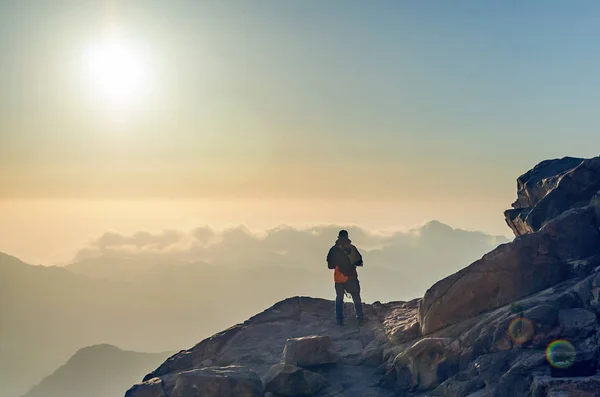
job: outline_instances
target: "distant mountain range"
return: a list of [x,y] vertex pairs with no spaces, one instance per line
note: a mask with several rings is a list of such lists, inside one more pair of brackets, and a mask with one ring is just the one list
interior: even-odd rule
[[191,263],[174,259],[150,258],[134,258],[122,257],[114,255],[103,256],[83,259],[64,267],[72,273],[94,277],[123,281],[132,279],[142,275],[163,270],[171,271],[177,267],[190,265]]
[[125,389],[138,382],[147,373],[154,369],[173,353],[158,353],[154,354],[125,351],[111,345],[104,344],[87,347],[80,350],[64,364],[22,397],[122,397]]
[[[246,236],[239,234],[212,247],[210,253],[217,259],[207,264],[206,251],[198,251],[198,263],[188,263],[194,252],[183,258],[161,254],[126,255],[114,251],[81,260],[65,268],[29,265],[12,256],[0,253],[0,393],[4,397],[20,397],[62,365],[82,347],[108,343],[124,349],[145,352],[177,351],[191,346],[201,339],[241,321],[279,300],[296,295],[333,298],[332,276],[325,266],[325,255],[338,228],[332,227],[326,232],[306,232],[284,229],[265,238],[245,242]],[[359,246],[379,243],[379,247],[362,249],[366,266],[359,270],[365,301],[407,299],[421,295],[432,282],[465,266],[505,240],[500,237],[488,236],[482,233],[457,230],[436,221],[408,233],[391,235],[377,241],[360,236],[360,230],[350,230]],[[239,260],[239,266],[231,265]]]

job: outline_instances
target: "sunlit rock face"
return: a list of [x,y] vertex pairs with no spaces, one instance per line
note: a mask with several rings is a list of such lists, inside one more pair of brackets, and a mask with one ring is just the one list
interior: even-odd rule
[[512,204],[513,209],[505,211],[506,222],[517,236],[537,232],[547,223],[569,209],[587,206],[600,189],[600,158],[585,159],[567,157],[560,159],[544,161],[517,179],[517,200]]
[[476,262],[464,269],[440,281],[426,291],[419,310],[419,321],[422,333],[427,334],[484,312],[501,306],[563,281],[569,275],[569,265],[561,261],[554,253],[549,242],[542,235],[534,234],[510,244],[502,245]]
[[600,241],[598,209],[598,193],[600,189],[600,157],[587,160],[570,158],[543,162],[518,179],[518,199],[513,205],[515,209],[506,212],[507,221],[518,237],[515,241],[500,246],[469,266],[435,284],[426,292],[419,309],[419,321],[422,334],[427,334],[452,324],[527,296],[557,284],[573,276],[579,270],[590,271],[582,262],[600,255]]
[[[509,225],[518,237],[514,241],[500,246],[469,266],[435,284],[420,298],[407,302],[363,304],[367,323],[363,326],[349,320],[345,326],[338,326],[334,320],[332,301],[297,296],[280,302],[242,324],[237,325],[171,357],[127,393],[128,397],[176,396],[164,386],[185,374],[233,367],[257,385],[256,379],[261,379],[261,395],[272,397],[294,394],[297,389],[305,395],[324,396],[481,397],[546,397],[562,395],[594,396],[598,388],[598,367],[600,327],[600,158],[584,159],[565,158],[541,163],[518,179],[518,200],[506,214]],[[176,397],[207,396],[222,380],[198,384],[194,391]],[[221,388],[223,396],[250,396],[252,392]],[[347,319],[352,319],[352,304],[346,304]]]

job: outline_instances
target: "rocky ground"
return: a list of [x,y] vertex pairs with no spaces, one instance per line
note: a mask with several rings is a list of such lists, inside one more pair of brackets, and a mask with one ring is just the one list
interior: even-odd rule
[[[366,323],[361,327],[349,320],[343,328],[333,322],[333,302],[298,296],[280,302],[258,315],[173,356],[127,392],[126,397],[166,397],[343,396],[546,397],[600,397],[600,378],[597,374],[600,301],[600,157],[587,160],[568,158],[543,162],[518,179],[518,199],[505,214],[507,222],[517,237],[513,242],[502,245],[467,267],[433,285],[422,298],[407,302],[365,305]],[[352,318],[352,306],[347,304],[347,318]]]
[[[200,368],[239,366],[251,369],[260,377],[264,378],[273,365],[280,363],[284,358],[284,349],[289,339],[316,335],[329,338],[331,343],[329,350],[331,354],[324,359],[319,353],[319,347],[310,342],[303,349],[307,358],[314,361],[310,364],[294,362],[326,378],[327,386],[316,392],[316,396],[393,396],[393,391],[378,386],[385,372],[383,361],[384,350],[390,347],[388,340],[395,339],[402,343],[405,330],[414,337],[419,333],[416,321],[416,302],[405,303],[365,305],[365,324],[359,327],[353,316],[353,306],[349,302],[345,307],[347,322],[342,328],[335,321],[333,301],[303,297],[293,297],[281,302],[243,323],[203,341],[191,349],[173,356],[152,373],[146,376],[145,381]],[[135,388],[130,391],[131,396],[138,396]]]

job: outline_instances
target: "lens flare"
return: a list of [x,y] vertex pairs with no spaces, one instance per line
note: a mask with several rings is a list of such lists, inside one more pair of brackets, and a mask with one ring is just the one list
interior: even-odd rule
[[554,367],[563,369],[572,366],[575,361],[576,355],[576,351],[573,345],[569,341],[565,340],[556,340],[549,344],[546,350],[546,357],[548,362]]
[[531,339],[534,335],[534,325],[528,318],[518,317],[511,322],[509,326],[509,332],[510,336],[514,343],[520,345],[525,343]]

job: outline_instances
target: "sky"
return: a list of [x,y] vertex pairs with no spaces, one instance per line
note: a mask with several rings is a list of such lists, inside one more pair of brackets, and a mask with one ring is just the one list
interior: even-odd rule
[[218,228],[242,223],[257,229],[283,224],[357,224],[367,228],[408,228],[435,219],[466,229],[509,235],[501,213],[515,200],[516,178],[541,160],[566,156],[597,156],[600,139],[595,108],[600,99],[600,57],[594,45],[600,31],[600,4],[593,1],[516,1],[494,2],[466,1],[221,1],[12,1],[0,1],[0,249],[33,262],[64,261],[82,245],[110,229],[128,233],[138,230],[187,229],[207,224]]

